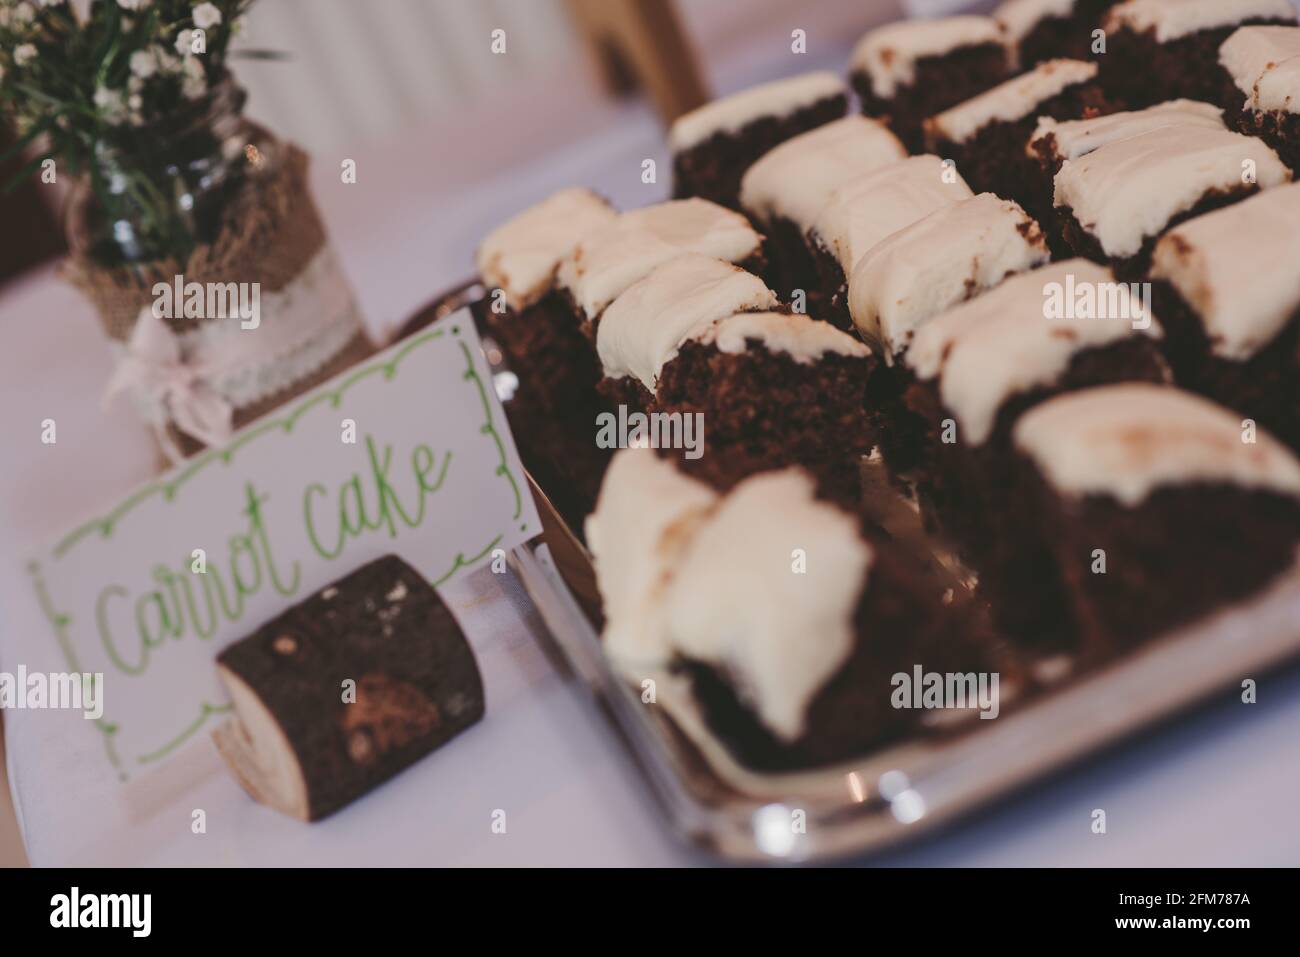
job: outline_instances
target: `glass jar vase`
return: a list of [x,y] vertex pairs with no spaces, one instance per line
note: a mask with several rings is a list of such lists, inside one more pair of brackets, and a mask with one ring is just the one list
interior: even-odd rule
[[200,99],[181,105],[163,121],[139,127],[117,127],[112,138],[96,142],[84,171],[67,204],[65,226],[71,251],[107,268],[164,260],[184,263],[197,246],[214,241],[222,227],[223,215],[241,191],[256,188],[257,180],[275,176],[283,153],[281,142],[242,115],[247,93],[227,76]]

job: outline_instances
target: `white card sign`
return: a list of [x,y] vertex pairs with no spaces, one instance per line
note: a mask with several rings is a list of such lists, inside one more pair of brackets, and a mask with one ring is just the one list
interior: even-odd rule
[[382,554],[397,553],[436,586],[493,559],[541,531],[538,518],[468,310],[460,310],[245,428],[225,447],[204,452],[139,490],[110,511],[74,529],[29,565],[33,586],[68,671],[103,674],[103,717],[83,725],[101,736],[106,760],[123,780],[165,761],[230,711],[213,663],[217,653],[308,594]]

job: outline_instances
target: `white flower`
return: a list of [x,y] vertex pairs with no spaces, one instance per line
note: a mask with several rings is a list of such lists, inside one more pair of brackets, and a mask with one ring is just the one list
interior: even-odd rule
[[199,99],[207,90],[207,84],[206,75],[202,64],[198,58],[190,58],[185,61],[183,69],[182,94],[186,99]]
[[135,11],[146,5],[149,0],[117,0],[118,4],[122,9],[130,11]]
[[13,52],[13,57],[14,63],[18,66],[24,66],[37,57],[37,49],[33,44],[27,43],[16,47]]
[[178,33],[175,41],[174,48],[177,54],[182,57],[186,57],[190,55],[192,51],[192,37],[193,31],[187,29],[183,29]]
[[122,94],[118,91],[103,87],[98,87],[93,96],[93,101],[96,106],[102,109],[107,109],[120,104],[122,100]]
[[192,15],[195,26],[204,29],[214,26],[222,22],[222,16],[220,11],[212,2],[203,2],[193,8]]
[[120,91],[99,87],[94,93],[93,102],[100,111],[104,120],[109,123],[118,123],[124,118],[126,111],[123,95]]
[[129,61],[130,70],[134,77],[146,79],[153,75],[158,70],[158,62],[152,50],[137,50],[131,54]]
[[23,2],[14,7],[12,16],[14,22],[21,23],[31,23],[34,19],[35,15],[35,11],[29,3]]

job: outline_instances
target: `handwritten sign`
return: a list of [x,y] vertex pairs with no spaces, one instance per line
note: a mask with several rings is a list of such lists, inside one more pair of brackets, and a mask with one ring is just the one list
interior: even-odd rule
[[206,451],[139,490],[108,512],[76,528],[29,564],[32,584],[69,671],[104,674],[102,719],[84,724],[99,731],[107,760],[123,780],[170,757],[230,709],[212,663],[218,651],[312,591],[387,552],[398,553],[437,587],[536,535],[541,528],[469,312],[463,309],[243,429],[223,448]]

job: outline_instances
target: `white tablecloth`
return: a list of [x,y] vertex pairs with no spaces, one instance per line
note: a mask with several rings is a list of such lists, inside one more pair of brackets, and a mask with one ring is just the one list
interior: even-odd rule
[[[123,789],[98,779],[99,762],[82,760],[99,743],[84,728],[72,729],[52,712],[12,712],[6,719],[9,773],[31,860],[36,864],[525,864],[666,865],[701,860],[672,842],[634,769],[581,689],[570,686],[539,649],[539,620],[513,580],[480,573],[447,593],[469,631],[487,683],[487,716],[481,724],[370,796],[322,823],[306,827],[252,803],[224,771],[211,747],[192,747],[162,782],[143,778]],[[1261,681],[1258,705],[1243,705],[1232,697],[1010,800],[962,825],[876,860],[887,863],[982,865],[1127,865],[1300,864],[1300,824],[1294,813],[1300,778],[1295,729],[1300,726],[1300,671]],[[109,356],[88,305],[47,269],[0,293],[0,669],[13,670],[33,643],[53,640],[32,599],[21,561],[44,542],[122,496],[151,473],[151,440],[123,406],[102,411],[98,395],[109,373]],[[367,315],[377,327],[391,327],[440,288],[468,275],[474,242],[497,220],[563,184],[593,184],[625,208],[661,198],[665,187],[640,183],[641,159],[656,156],[665,181],[668,169],[658,129],[643,109],[581,104],[591,136],[472,189],[438,166],[457,131],[438,130],[360,155],[358,184],[340,185],[337,157],[316,156],[315,192]],[[1094,807],[1107,810],[1109,833],[1094,836],[1089,827]],[[58,445],[41,445],[40,422],[58,420]],[[207,834],[190,833],[191,811],[207,811]],[[506,811],[506,834],[491,833],[495,810]],[[743,68],[723,88],[759,78]]]

